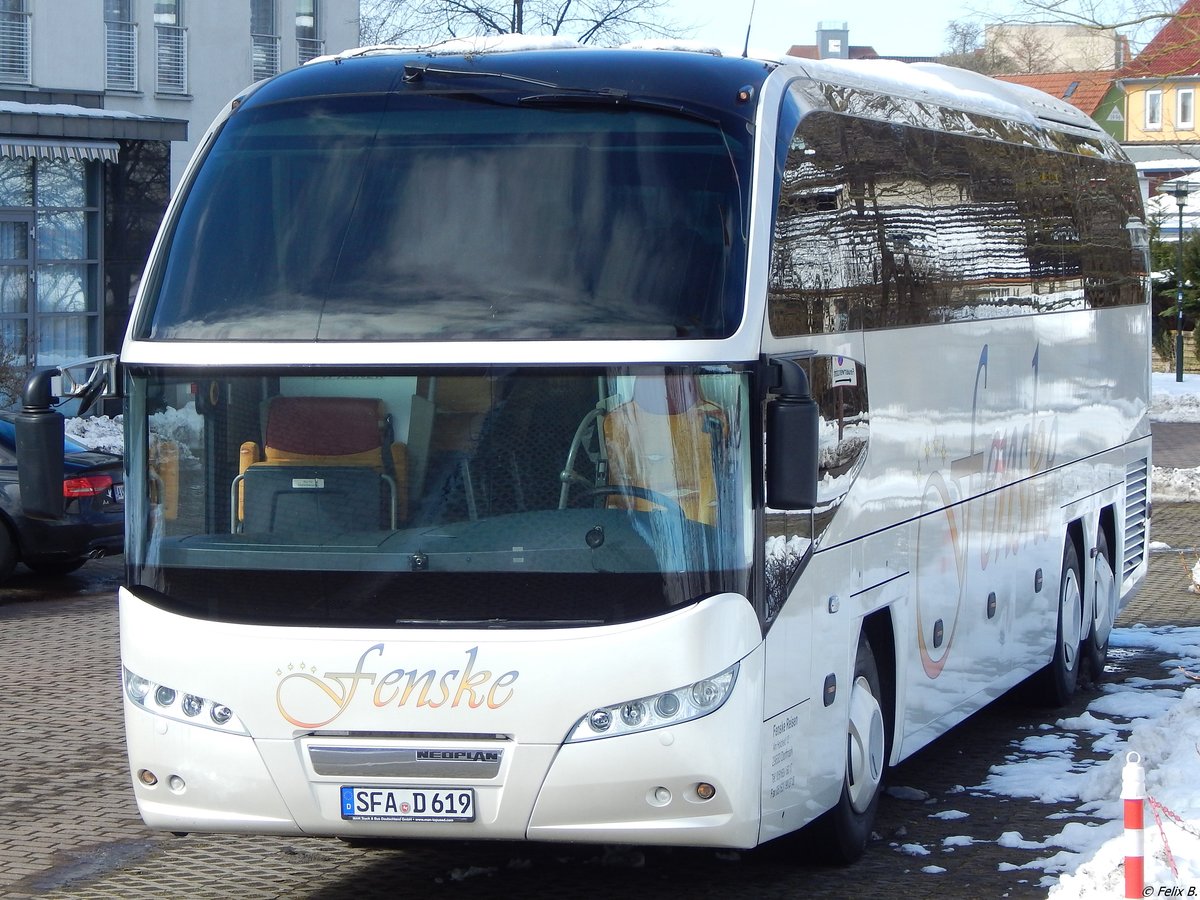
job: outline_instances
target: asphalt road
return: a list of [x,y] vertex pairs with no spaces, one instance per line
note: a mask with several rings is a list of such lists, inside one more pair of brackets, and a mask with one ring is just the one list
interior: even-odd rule
[[[6,729],[0,745],[0,896],[94,898],[241,898],[506,897],[539,898],[638,897],[1045,897],[1041,871],[1017,868],[1054,852],[1003,848],[994,842],[1005,832],[1016,831],[1034,841],[1058,832],[1063,825],[1046,817],[1072,808],[999,798],[976,789],[1021,740],[1044,723],[1080,713],[1097,692],[1084,689],[1070,708],[1055,712],[1030,707],[1015,697],[1005,698],[890,772],[888,784],[901,789],[881,802],[876,834],[863,861],[849,869],[828,868],[806,859],[795,841],[749,853],[577,846],[435,844],[396,849],[358,849],[327,839],[195,835],[181,838],[149,831],[140,823],[128,781],[122,736],[115,589],[121,578],[121,560],[92,562],[72,576],[45,580],[23,570],[0,590],[0,672]],[[1179,558],[1194,562],[1200,516],[1190,504],[1156,510],[1156,539],[1169,541],[1174,549],[1154,555],[1149,583],[1121,621],[1200,623],[1200,608]],[[1110,664],[1109,679],[1162,678],[1164,660],[1149,653],[1123,653]],[[970,847],[946,847],[945,838],[966,834],[978,841]],[[932,816],[948,808],[967,813],[965,819],[943,820]],[[904,846],[921,845],[929,855],[911,856]],[[921,870],[930,864],[946,870],[935,875]]]

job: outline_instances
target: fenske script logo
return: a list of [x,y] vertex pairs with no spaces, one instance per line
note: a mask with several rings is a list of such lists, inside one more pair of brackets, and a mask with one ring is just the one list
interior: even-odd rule
[[499,709],[513,697],[512,686],[520,675],[516,670],[497,674],[477,667],[478,646],[467,650],[465,666],[444,671],[397,668],[381,673],[368,666],[368,658],[374,655],[382,657],[386,645],[378,643],[363,651],[353,671],[327,671],[319,677],[315,669],[294,671],[282,677],[276,689],[276,702],[279,713],[288,723],[301,728],[321,728],[331,723],[344,713],[360,693],[366,694],[371,686],[370,701],[376,709],[408,707],[433,709],[444,708]]

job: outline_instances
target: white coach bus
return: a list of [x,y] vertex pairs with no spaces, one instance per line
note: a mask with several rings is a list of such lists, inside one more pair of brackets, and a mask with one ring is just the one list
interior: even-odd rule
[[1062,703],[1085,671],[1101,671],[1114,617],[1146,576],[1149,352],[1146,232],[1135,171],[1096,123],[1049,96],[942,66],[732,58],[675,50],[526,49],[494,52],[364,50],[308,65],[248,89],[219,116],[184,178],[152,254],[118,367],[127,424],[127,581],[119,596],[128,753],[134,791],[145,823],[159,829],[417,839],[518,839],[748,848],[799,829],[847,861],[862,853],[887,769],[1023,680]]

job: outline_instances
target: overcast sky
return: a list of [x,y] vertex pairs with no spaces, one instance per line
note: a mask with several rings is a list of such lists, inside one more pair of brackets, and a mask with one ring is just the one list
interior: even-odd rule
[[[757,0],[751,36],[751,47],[781,54],[794,44],[814,44],[819,21],[847,22],[850,44],[872,46],[882,56],[931,56],[940,54],[946,48],[946,26],[950,20],[974,18],[968,8],[980,5],[974,0],[920,0],[914,3],[897,0],[821,0],[815,3],[796,0]],[[724,49],[743,46],[752,0],[672,0],[663,13],[677,22],[696,26],[695,37]],[[1005,2],[986,4],[998,12]]]

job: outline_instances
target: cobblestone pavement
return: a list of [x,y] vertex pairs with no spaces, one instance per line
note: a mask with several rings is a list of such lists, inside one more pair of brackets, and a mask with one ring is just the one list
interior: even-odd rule
[[1152,423],[1153,451],[1153,464],[1160,467],[1183,468],[1192,468],[1200,466],[1200,425],[1193,423]]
[[[330,839],[218,836],[175,837],[145,830],[137,814],[124,760],[114,590],[121,562],[104,560],[59,581],[55,600],[37,599],[47,590],[19,576],[0,593],[0,672],[6,729],[0,748],[0,896],[82,898],[222,898],[235,894],[244,898],[499,897],[836,897],[881,895],[915,897],[1045,897],[1038,870],[999,871],[1001,863],[1022,866],[1053,851],[1003,849],[993,842],[1007,830],[1037,841],[1062,828],[1046,816],[1074,808],[1005,799],[974,790],[1020,739],[1043,723],[1081,712],[1097,693],[1086,689],[1069,709],[1050,713],[1031,709],[1016,698],[1003,699],[893,770],[889,784],[919,789],[928,797],[916,800],[887,796],[881,804],[875,839],[861,863],[850,869],[825,868],[802,859],[793,843],[749,853],[654,849],[609,851],[588,846],[474,845],[445,844],[383,849],[352,848]],[[1155,506],[1154,537],[1173,548],[1154,554],[1147,585],[1123,615],[1120,624],[1200,624],[1200,597],[1187,590],[1200,539],[1200,504]],[[1162,660],[1152,654],[1125,652],[1110,664],[1109,679],[1162,678]],[[943,846],[945,837],[968,834],[981,843],[955,850]],[[948,808],[969,814],[955,822],[930,817]],[[900,851],[903,844],[920,844],[930,855],[916,858]],[[947,870],[938,876],[920,871],[931,863]]]

